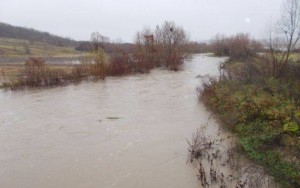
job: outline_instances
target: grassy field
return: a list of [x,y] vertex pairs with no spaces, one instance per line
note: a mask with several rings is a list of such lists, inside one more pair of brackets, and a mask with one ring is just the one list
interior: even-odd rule
[[47,43],[39,42],[32,42],[25,40],[6,38],[0,37],[0,64],[1,66],[9,64],[24,64],[29,57],[41,57],[49,63],[53,63],[57,64],[79,60],[84,58],[90,54],[83,52],[77,51],[72,47],[63,47],[52,45]]
[[0,37],[0,56],[3,57],[18,57],[41,56],[45,57],[49,56],[60,57],[78,56],[82,55],[82,52],[77,51],[72,47],[62,47],[51,45],[46,43],[38,42],[31,42],[31,41],[15,39],[7,38]]

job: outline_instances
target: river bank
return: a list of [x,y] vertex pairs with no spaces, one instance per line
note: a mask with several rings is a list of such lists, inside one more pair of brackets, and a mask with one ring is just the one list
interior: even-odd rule
[[268,173],[274,176],[276,181],[280,183],[285,187],[298,187],[300,184],[299,179],[300,175],[299,156],[299,99],[299,80],[294,77],[297,73],[297,65],[290,65],[294,67],[288,70],[288,77],[276,78],[267,75],[263,66],[264,64],[261,58],[255,58],[251,60],[243,61],[230,60],[223,65],[223,74],[219,77],[207,77],[203,79],[204,85],[200,92],[200,100],[204,102],[206,106],[216,114],[224,126],[236,134],[238,139],[238,143],[242,151],[252,160],[265,167]]

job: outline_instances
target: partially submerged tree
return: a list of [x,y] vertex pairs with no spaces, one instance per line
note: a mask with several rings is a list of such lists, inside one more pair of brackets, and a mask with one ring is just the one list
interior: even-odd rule
[[172,70],[178,70],[180,65],[182,64],[184,60],[188,57],[189,53],[185,50],[185,46],[188,42],[188,38],[186,33],[182,27],[176,26],[174,22],[170,22],[166,21],[162,26],[157,26],[155,30],[153,31],[149,29],[145,29],[142,31],[137,33],[136,40],[135,60],[141,64],[151,67],[155,65],[158,66],[165,66]]
[[92,54],[93,52],[93,65],[89,67],[91,75],[96,79],[101,78],[99,79],[104,79],[106,76],[108,68],[109,60],[108,56],[104,51],[104,44],[108,43],[109,42],[109,38],[102,35],[98,32],[95,32],[91,34],[91,41],[93,44],[94,48]]
[[[172,69],[176,70],[180,64],[184,61],[184,59],[188,57],[188,55],[185,51],[184,49],[184,45],[188,42],[188,38],[186,33],[182,27],[180,27],[176,26],[174,22],[166,22],[162,25],[161,32],[161,40],[160,42],[163,46],[164,52],[166,55],[166,65]],[[157,27],[158,32],[159,31],[159,27]]]
[[135,48],[133,57],[134,59],[133,63],[135,64],[135,70],[133,71],[142,72],[147,72],[157,64],[156,56],[157,58],[158,56],[158,47],[156,42],[154,38],[153,32],[149,29],[145,29],[142,31],[137,32],[135,42],[136,46]]
[[102,48],[103,49],[105,44],[109,43],[109,38],[100,34],[99,32],[93,32],[91,35],[91,42],[93,43],[94,49],[92,49],[96,51],[100,48]]

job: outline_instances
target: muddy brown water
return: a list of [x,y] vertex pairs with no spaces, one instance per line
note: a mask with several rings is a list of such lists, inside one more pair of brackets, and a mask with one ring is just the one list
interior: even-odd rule
[[[185,139],[189,139],[194,131],[207,121],[210,115],[202,104],[198,102],[196,88],[200,81],[195,77],[199,74],[217,75],[219,63],[225,58],[217,58],[204,55],[195,55],[191,61],[185,63],[183,71],[175,72],[156,69],[149,74],[110,78],[97,82],[85,82],[80,84],[54,88],[22,91],[0,91],[0,187],[11,188],[22,188],[26,187],[35,188],[71,188],[103,188],[107,187],[138,188],[147,188],[160,187],[164,188],[201,187],[195,175],[195,168],[187,163],[187,143]],[[210,127],[215,130],[217,126],[212,120]]]

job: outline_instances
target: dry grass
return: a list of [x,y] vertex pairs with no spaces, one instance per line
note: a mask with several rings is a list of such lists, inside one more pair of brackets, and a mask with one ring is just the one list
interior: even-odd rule
[[14,89],[25,87],[47,87],[57,85],[62,85],[67,83],[82,80],[77,70],[78,68],[74,66],[58,65],[47,65],[43,59],[34,58],[30,58],[24,65],[8,65],[0,66],[2,85],[2,87]]

